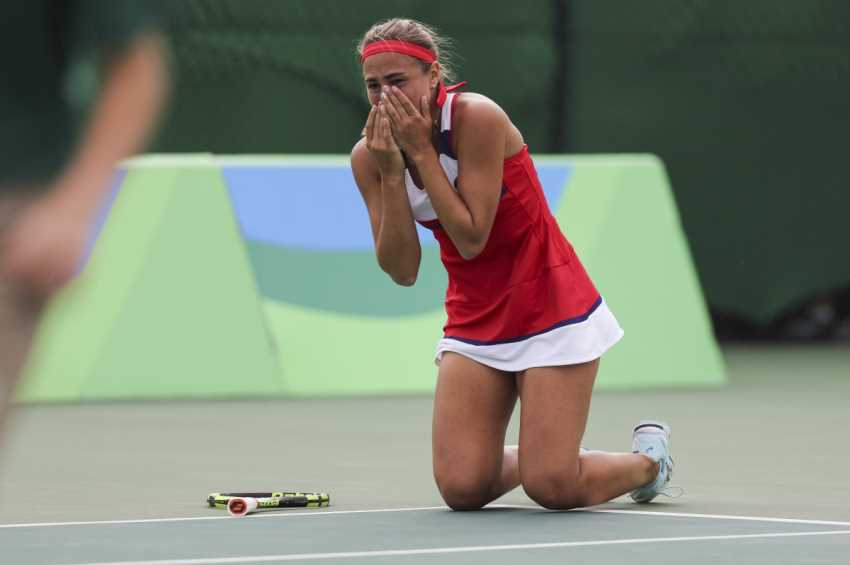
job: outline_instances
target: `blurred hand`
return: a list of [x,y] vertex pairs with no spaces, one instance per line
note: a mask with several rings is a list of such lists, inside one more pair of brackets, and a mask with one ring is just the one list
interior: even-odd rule
[[0,274],[24,292],[38,298],[47,298],[67,283],[76,273],[86,250],[93,211],[62,197],[62,190],[52,190],[28,208],[10,225],[0,241]]
[[405,169],[405,164],[401,152],[392,135],[389,119],[380,113],[377,107],[373,106],[370,111],[365,128],[366,132],[367,147],[376,160],[381,173],[383,177],[398,176],[402,175]]

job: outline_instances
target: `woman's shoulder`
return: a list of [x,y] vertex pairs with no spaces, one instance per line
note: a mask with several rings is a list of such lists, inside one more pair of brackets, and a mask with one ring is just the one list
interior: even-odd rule
[[365,135],[357,140],[353,146],[350,153],[352,160],[356,157],[360,157],[366,153],[368,153],[367,140]]
[[367,145],[367,140],[365,136],[363,136],[353,146],[350,153],[350,159],[352,167],[371,167],[373,164],[373,159]]
[[482,94],[473,92],[463,92],[457,94],[453,104],[452,110],[456,113],[458,117],[462,116],[466,117],[471,116],[474,118],[499,118],[508,119],[507,113],[494,101],[490,98]]
[[451,109],[453,113],[452,121],[455,126],[462,123],[464,127],[468,126],[493,127],[506,126],[510,124],[510,120],[507,114],[495,101],[484,95],[472,92],[457,93]]
[[350,154],[350,162],[356,181],[360,184],[368,179],[374,179],[379,178],[379,174],[377,164],[374,159],[367,146],[366,137],[364,136],[359,139],[354,145]]

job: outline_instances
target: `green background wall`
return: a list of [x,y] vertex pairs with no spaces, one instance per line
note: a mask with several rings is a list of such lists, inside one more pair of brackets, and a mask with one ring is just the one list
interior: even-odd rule
[[[432,392],[436,373],[432,356],[445,319],[442,303],[446,281],[433,239],[423,235],[423,274],[413,289],[396,286],[376,266],[365,209],[351,178],[346,157],[220,157],[199,155],[141,158],[131,162],[85,272],[50,306],[18,398],[39,401],[88,399],[348,395]],[[660,161],[650,156],[584,157],[541,157],[536,160],[551,208],[626,331],[626,336],[605,358],[598,383],[601,388],[714,385],[724,382],[724,371],[665,173]]]

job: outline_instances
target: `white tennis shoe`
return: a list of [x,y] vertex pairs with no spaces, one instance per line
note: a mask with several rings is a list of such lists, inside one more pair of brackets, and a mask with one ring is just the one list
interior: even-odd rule
[[637,503],[648,503],[660,494],[673,496],[667,486],[672,478],[674,466],[674,461],[670,454],[670,438],[671,430],[670,426],[663,422],[648,420],[643,420],[634,427],[633,434],[632,449],[634,453],[640,453],[648,457],[653,461],[659,464],[659,470],[655,479],[648,484],[634,490],[630,494],[631,498]]

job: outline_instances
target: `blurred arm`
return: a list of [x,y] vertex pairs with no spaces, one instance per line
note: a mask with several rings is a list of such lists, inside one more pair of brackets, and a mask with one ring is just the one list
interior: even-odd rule
[[63,173],[54,185],[49,197],[59,199],[82,214],[93,214],[101,202],[103,193],[108,189],[108,181],[118,161],[141,150],[149,138],[165,100],[169,84],[164,46],[158,34],[150,33],[139,36],[124,49],[105,63],[105,79],[83,134],[72,157]]
[[87,238],[93,218],[100,207],[116,162],[142,148],[152,130],[166,93],[167,83],[163,44],[157,35],[143,35],[132,42],[109,62],[105,80],[83,136],[66,168],[46,194],[30,206],[9,228],[0,241],[0,274],[25,292],[43,299],[48,297],[71,279],[77,271],[87,245]]

